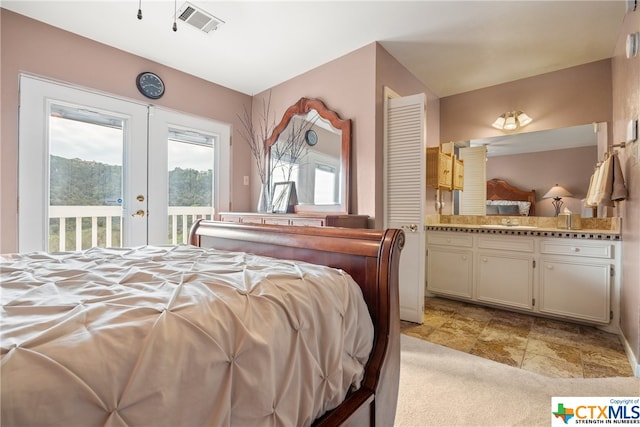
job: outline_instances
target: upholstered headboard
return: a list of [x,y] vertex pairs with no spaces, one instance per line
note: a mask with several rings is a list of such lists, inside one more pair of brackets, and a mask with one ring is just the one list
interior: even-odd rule
[[[525,191],[511,185],[505,181],[500,179],[492,179],[487,181],[486,191],[487,195],[487,208],[492,205],[496,206],[502,210],[502,212],[487,212],[487,215],[495,214],[502,215],[522,215],[535,216],[535,203],[536,199],[535,190]],[[518,206],[519,213],[507,212],[509,208],[500,208],[500,206],[510,206],[514,205]],[[526,208],[528,202],[528,213]]]

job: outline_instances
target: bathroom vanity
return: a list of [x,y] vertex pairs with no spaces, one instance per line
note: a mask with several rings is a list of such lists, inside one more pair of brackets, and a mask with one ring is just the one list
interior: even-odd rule
[[528,225],[506,226],[495,224],[429,224],[427,228],[426,280],[428,293],[545,316],[591,324],[614,333],[619,332],[620,246],[620,234],[610,230],[561,230]]

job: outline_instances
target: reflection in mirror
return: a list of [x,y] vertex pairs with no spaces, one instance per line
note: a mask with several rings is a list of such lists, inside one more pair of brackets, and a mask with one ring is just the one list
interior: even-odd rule
[[[588,216],[591,211],[583,211],[583,200],[588,190],[591,176],[598,160],[598,135],[594,131],[594,124],[534,132],[521,133],[490,138],[467,141],[466,146],[487,146],[487,155],[483,165],[486,180],[500,179],[524,191],[535,190],[536,198],[535,216],[554,216],[555,212],[550,199],[542,199],[551,187],[558,184],[568,189],[575,197],[563,199],[567,208],[573,212]],[[465,180],[467,177],[467,160],[465,160]]]
[[350,121],[340,119],[335,112],[328,110],[321,101],[303,98],[297,103],[289,108],[267,143],[271,174],[269,178],[271,186],[281,182],[295,182],[298,203],[296,212],[311,212],[315,211],[348,213],[348,165],[350,138]]

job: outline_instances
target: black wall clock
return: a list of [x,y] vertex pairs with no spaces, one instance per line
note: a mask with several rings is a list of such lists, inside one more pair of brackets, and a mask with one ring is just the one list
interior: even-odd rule
[[308,145],[310,146],[314,146],[318,143],[318,138],[316,132],[313,130],[307,130],[305,134],[305,138]]
[[165,86],[162,80],[159,76],[154,73],[150,72],[143,72],[138,75],[136,79],[136,83],[137,87],[141,94],[148,98],[153,99],[158,99],[163,96],[165,90]]

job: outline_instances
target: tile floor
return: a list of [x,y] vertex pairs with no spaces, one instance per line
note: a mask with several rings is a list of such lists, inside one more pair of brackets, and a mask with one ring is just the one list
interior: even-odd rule
[[455,349],[550,377],[563,378],[633,377],[633,372],[619,337],[596,328],[523,314],[441,298],[426,298],[423,326],[408,322],[401,322],[402,333]]

